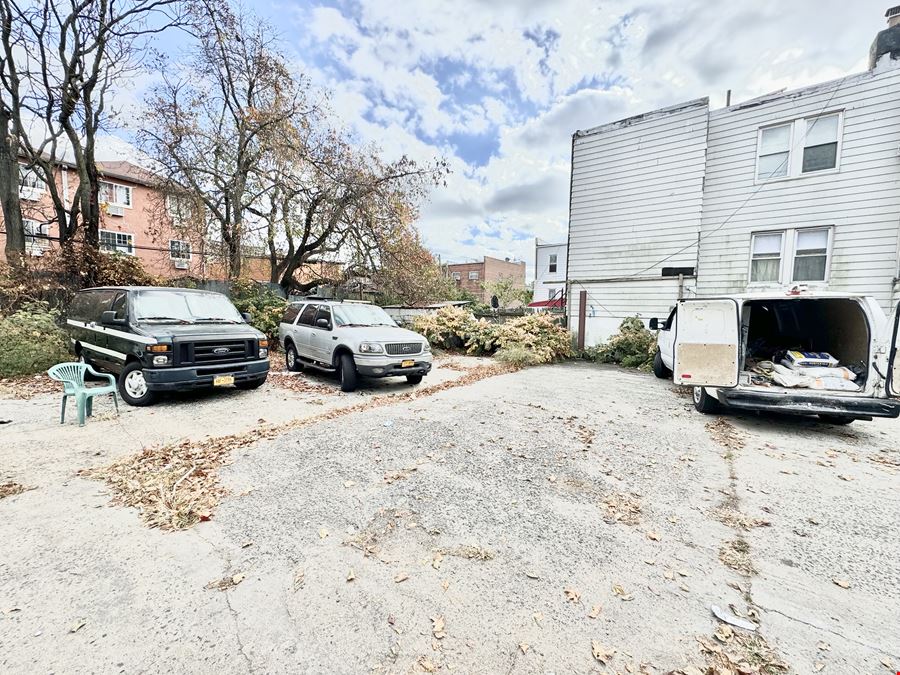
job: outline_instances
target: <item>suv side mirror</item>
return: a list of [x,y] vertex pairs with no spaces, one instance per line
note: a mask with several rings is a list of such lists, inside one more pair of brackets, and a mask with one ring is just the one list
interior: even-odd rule
[[328,319],[324,318],[318,318],[316,322],[317,327],[328,329],[331,329],[331,324]]
[[126,320],[123,318],[116,318],[116,312],[111,310],[106,311],[102,312],[101,319],[101,325],[126,325]]
[[245,322],[250,323],[252,319],[252,315],[248,312],[240,312],[241,316]]
[[660,329],[659,324],[659,319],[654,317],[650,319],[648,324],[649,330],[658,330]]

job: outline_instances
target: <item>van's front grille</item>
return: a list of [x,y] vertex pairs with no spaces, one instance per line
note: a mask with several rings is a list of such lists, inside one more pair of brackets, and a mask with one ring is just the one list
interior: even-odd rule
[[178,343],[178,360],[177,365],[202,365],[223,364],[246,360],[254,355],[254,339],[246,340],[215,340]]
[[422,344],[420,341],[415,343],[390,343],[385,345],[386,353],[390,355],[416,355],[421,353],[422,349]]

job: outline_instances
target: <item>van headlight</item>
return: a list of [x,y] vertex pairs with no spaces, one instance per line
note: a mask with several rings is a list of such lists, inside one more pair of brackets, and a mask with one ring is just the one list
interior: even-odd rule
[[383,348],[381,344],[368,342],[360,343],[359,350],[362,353],[383,353]]
[[268,339],[258,339],[258,358],[262,359],[268,357]]

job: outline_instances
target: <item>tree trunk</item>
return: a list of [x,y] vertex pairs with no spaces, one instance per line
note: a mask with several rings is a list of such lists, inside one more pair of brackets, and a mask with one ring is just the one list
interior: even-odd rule
[[0,202],[6,235],[5,254],[8,263],[15,266],[21,264],[25,253],[25,238],[19,193],[19,170],[17,144],[10,128],[11,120],[9,112],[0,108]]

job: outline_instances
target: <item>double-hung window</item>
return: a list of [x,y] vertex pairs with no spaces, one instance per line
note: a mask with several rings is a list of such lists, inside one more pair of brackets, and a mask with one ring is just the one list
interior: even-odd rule
[[101,181],[99,184],[99,201],[112,206],[132,207],[132,188],[129,186]]
[[793,228],[780,231],[758,232],[751,235],[750,284],[775,284],[821,282],[827,281],[830,258],[832,231],[832,227],[815,227],[811,228]]
[[108,230],[99,230],[99,240],[101,250],[109,252],[117,252],[129,255],[134,255],[134,239],[133,234]]
[[557,273],[557,254],[549,254],[549,260],[548,273]]
[[750,279],[751,283],[776,283],[780,281],[784,233],[779,231],[774,233],[760,233],[752,235],[751,264]]
[[478,280],[479,278],[479,272],[477,271],[469,271],[468,274],[468,280],[473,281]]
[[40,255],[49,247],[48,228],[48,224],[29,219],[22,219],[25,238],[25,247],[27,252],[32,255]]
[[809,175],[823,171],[838,169],[842,128],[842,113],[837,112],[818,116],[798,119],[793,121],[764,127],[759,130],[756,176],[758,181],[765,181]]
[[37,171],[33,168],[26,168],[20,165],[20,186],[19,193],[21,198],[32,201],[40,199],[44,193],[45,186]]
[[830,229],[826,228],[808,229],[797,230],[795,234],[793,252],[793,264],[792,281],[825,281],[826,279],[830,233]]

